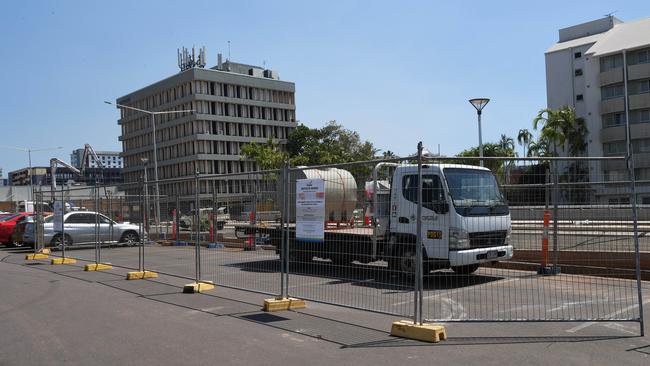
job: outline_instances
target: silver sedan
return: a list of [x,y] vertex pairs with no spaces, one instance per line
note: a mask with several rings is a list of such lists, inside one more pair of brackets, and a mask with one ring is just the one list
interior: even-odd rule
[[64,238],[66,246],[95,244],[96,235],[99,235],[99,241],[105,243],[112,243],[116,242],[128,245],[136,245],[140,241],[138,225],[127,223],[118,223],[99,213],[87,211],[75,211],[65,214],[64,219],[64,233],[62,237],[60,230],[54,230],[54,215],[47,217],[44,224],[44,240],[49,246],[58,247],[62,246],[62,238]]

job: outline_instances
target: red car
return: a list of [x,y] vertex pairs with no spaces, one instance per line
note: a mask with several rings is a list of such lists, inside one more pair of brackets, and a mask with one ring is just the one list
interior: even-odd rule
[[23,212],[19,213],[11,214],[0,218],[0,243],[7,245],[12,245],[11,238],[14,227],[19,220],[27,216],[34,216],[34,213],[28,212]]

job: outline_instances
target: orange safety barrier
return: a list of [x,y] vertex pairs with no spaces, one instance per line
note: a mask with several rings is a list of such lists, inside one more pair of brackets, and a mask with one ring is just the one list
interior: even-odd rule
[[543,229],[542,244],[541,263],[541,267],[546,267],[548,262],[548,249],[549,243],[548,238],[550,218],[550,212],[547,210],[545,210],[543,216]]

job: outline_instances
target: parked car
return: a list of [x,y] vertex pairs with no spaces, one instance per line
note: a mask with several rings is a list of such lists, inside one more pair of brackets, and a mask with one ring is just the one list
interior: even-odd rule
[[35,221],[35,216],[25,216],[18,220],[14,226],[13,230],[11,235],[10,244],[15,247],[21,247],[25,245],[32,244],[32,243],[25,242],[24,235],[25,231],[27,230],[28,226],[33,228],[33,225],[29,225]]
[[17,222],[25,217],[32,216],[34,215],[34,213],[28,212],[22,212],[20,213],[11,214],[0,219],[0,243],[4,244],[8,246],[14,246],[14,243],[12,241],[12,236],[13,230]]
[[[86,245],[95,243],[95,223],[97,213],[89,211],[76,211],[65,214],[64,219],[64,236],[62,237],[60,232],[54,230],[54,215],[47,217],[44,221],[44,240],[47,246],[56,247],[60,247],[64,239],[66,246]],[[99,240],[106,243],[112,242],[116,242],[128,245],[135,245],[140,241],[139,233],[139,226],[135,224],[115,222],[102,214],[98,214],[99,218]],[[24,235],[33,243],[34,230],[28,235],[27,229]]]

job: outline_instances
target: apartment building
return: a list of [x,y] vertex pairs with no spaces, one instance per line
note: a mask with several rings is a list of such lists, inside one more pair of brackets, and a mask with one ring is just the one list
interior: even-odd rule
[[[566,105],[575,107],[577,116],[585,119],[588,131],[587,140],[587,156],[620,156],[626,154],[626,121],[630,122],[631,147],[634,155],[635,175],[638,180],[650,180],[650,17],[628,23],[612,16],[607,17],[559,30],[559,41],[548,49],[545,54],[546,64],[547,106],[554,109]],[[629,179],[624,161],[608,161],[600,164],[590,164],[590,181],[608,181],[612,182]],[[610,185],[594,187],[594,193],[599,201],[612,203],[628,203],[628,198],[620,188]],[[639,202],[650,204],[650,187],[646,184],[638,184]]]
[[[96,151],[97,157],[104,168],[114,168],[121,169],[123,166],[122,158],[119,151]],[[83,166],[86,168],[98,168],[98,165],[93,156],[89,154],[86,158],[86,161],[82,162],[85,148],[83,148],[73,150],[70,156],[70,161],[71,165],[79,169]]]
[[[196,171],[202,174],[246,173],[259,170],[255,162],[243,159],[240,153],[243,145],[250,142],[265,143],[270,138],[284,146],[290,130],[296,127],[295,106],[295,83],[280,80],[276,72],[259,67],[227,61],[223,63],[219,59],[217,66],[210,68],[192,67],[117,99],[118,104],[151,111],[194,111],[171,114],[159,114],[155,116],[156,140],[159,180],[187,177],[185,180],[160,184],[160,195],[191,196],[195,193],[193,177]],[[123,165],[122,173],[125,183],[141,182],[143,176],[144,160],[148,160],[147,173],[149,180],[154,178],[153,130],[151,115],[122,108],[118,123],[121,127],[121,134]],[[220,179],[214,186],[220,197],[245,194],[252,191],[251,174]],[[211,194],[213,185],[201,181],[200,194]],[[128,189],[126,193],[136,193],[135,189]]]

